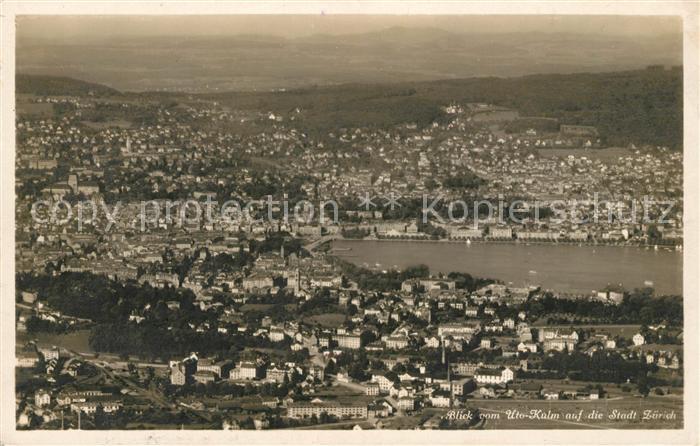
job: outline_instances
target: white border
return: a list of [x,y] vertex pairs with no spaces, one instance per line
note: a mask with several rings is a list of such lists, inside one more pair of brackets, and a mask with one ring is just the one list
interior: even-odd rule
[[[0,299],[0,396],[0,444],[227,444],[234,443],[257,444],[283,443],[288,444],[373,444],[465,443],[490,444],[698,444],[698,325],[697,291],[700,281],[697,272],[700,235],[699,207],[700,193],[699,181],[700,155],[698,141],[698,3],[691,1],[662,2],[648,1],[568,1],[564,2],[524,1],[493,2],[479,1],[456,2],[438,1],[342,1],[180,2],[164,0],[143,2],[127,1],[20,2],[8,1],[0,4],[0,39],[1,45],[0,81],[1,87],[0,165],[2,169],[0,203]],[[488,14],[607,15],[666,15],[683,17],[684,27],[684,206],[685,210],[684,291],[685,344],[684,393],[684,430],[505,430],[481,431],[185,431],[16,431],[14,397],[14,215],[14,21],[16,15],[191,15],[218,14],[322,14],[373,14],[414,15],[463,14],[484,15]]]

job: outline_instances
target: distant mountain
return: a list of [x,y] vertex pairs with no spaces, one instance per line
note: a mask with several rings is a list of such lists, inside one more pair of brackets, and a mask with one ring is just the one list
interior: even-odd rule
[[287,38],[261,35],[124,37],[107,40],[41,44],[35,41],[18,42],[16,56],[18,71],[33,74],[69,76],[106,84],[124,91],[162,90],[192,92],[241,91],[265,91],[353,83],[386,83],[493,76],[512,77],[534,74],[589,72],[608,72],[639,69],[652,64],[677,65],[682,63],[682,36],[640,37],[625,37],[595,34],[547,33],[475,33],[465,28],[463,32],[452,32],[439,29],[393,27],[373,32],[341,35],[320,34],[296,38]]
[[85,95],[104,96],[109,96],[122,95],[119,91],[101,84],[87,82],[67,77],[35,75],[17,74],[15,79],[16,93],[34,94],[41,95],[62,95],[81,96]]

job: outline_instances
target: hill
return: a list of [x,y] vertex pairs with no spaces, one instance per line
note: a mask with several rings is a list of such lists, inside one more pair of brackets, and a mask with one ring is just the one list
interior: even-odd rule
[[[271,92],[232,92],[196,95],[180,93],[123,93],[129,97],[138,97],[161,101],[187,101],[190,97],[215,100],[234,109],[286,114],[298,108],[302,111],[294,124],[297,128],[311,134],[320,135],[341,127],[364,127],[385,128],[405,123],[413,123],[424,126],[444,117],[441,107],[451,103],[485,102],[516,109],[522,116],[556,118],[561,124],[594,125],[607,145],[646,144],[667,146],[681,150],[683,139],[682,101],[683,97],[682,70],[653,68],[642,70],[608,73],[547,74],[510,78],[493,77],[385,84],[348,84]],[[117,90],[101,85],[61,77],[17,75],[17,93],[88,95],[122,95]]]
[[84,96],[82,95],[109,96],[120,95],[120,92],[112,88],[99,84],[87,82],[67,77],[36,75],[17,74],[15,80],[16,93],[44,95],[53,95],[57,96],[61,95]]
[[534,75],[514,78],[498,78],[494,77],[388,84],[349,84],[337,86],[299,89],[285,92],[241,93],[224,93],[209,96],[236,108],[286,113],[298,107],[304,111],[297,125],[307,132],[325,132],[336,127],[384,127],[409,122],[424,126],[441,117],[440,107],[450,103],[484,102],[516,109],[524,116],[556,118],[563,124],[591,125],[597,127],[602,138],[610,145],[642,144],[661,145],[681,149],[683,132],[682,103],[683,93],[682,70],[646,69],[626,72]]

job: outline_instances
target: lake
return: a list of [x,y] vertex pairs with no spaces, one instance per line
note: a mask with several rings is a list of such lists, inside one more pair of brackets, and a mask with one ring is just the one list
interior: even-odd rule
[[629,290],[644,286],[644,281],[652,281],[657,294],[682,294],[682,272],[683,256],[682,252],[648,249],[637,247],[492,243],[461,243],[392,241],[336,240],[332,246],[334,255],[361,266],[380,269],[403,268],[419,264],[427,264],[433,273],[465,272],[477,277],[498,279],[516,286],[539,285],[544,288],[568,292],[587,293],[604,287],[609,284],[620,284]]

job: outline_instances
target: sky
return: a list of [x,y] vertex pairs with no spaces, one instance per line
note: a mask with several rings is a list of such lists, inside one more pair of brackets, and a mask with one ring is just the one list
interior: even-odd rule
[[509,33],[513,32],[570,33],[596,34],[627,37],[677,34],[681,32],[680,18],[656,16],[463,16],[329,15],[265,15],[187,16],[17,16],[17,40],[20,45],[29,40],[39,40],[63,43],[85,40],[107,40],[117,37],[162,36],[193,36],[249,34],[270,35],[292,38],[318,34],[354,34],[376,31],[390,27],[409,27],[434,28],[452,32],[469,33]]
[[508,77],[532,74],[619,71],[643,68],[652,64],[675,65],[682,63],[682,24],[678,18],[655,16],[547,16],[311,15],[261,15],[189,16],[21,16],[17,18],[16,66],[19,73],[64,76],[100,83],[125,91],[161,90],[180,91],[263,90],[358,82],[387,83],[492,76]]

